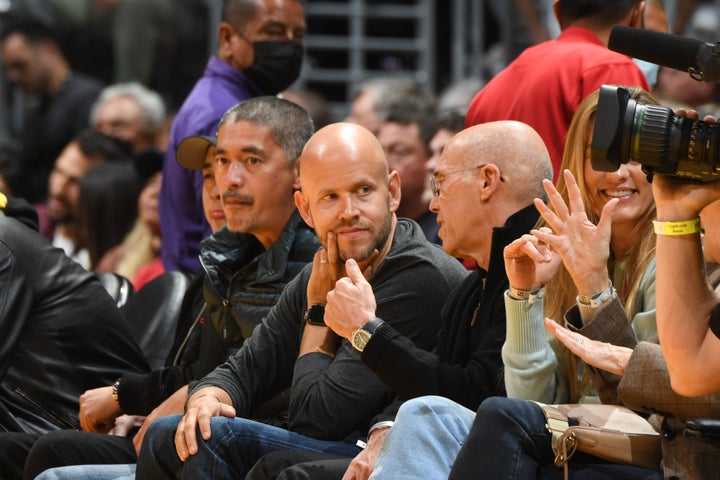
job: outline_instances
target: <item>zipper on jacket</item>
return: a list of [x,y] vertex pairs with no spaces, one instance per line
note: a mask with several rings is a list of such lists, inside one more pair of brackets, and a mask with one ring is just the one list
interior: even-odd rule
[[194,321],[189,329],[178,350],[173,361],[173,365],[177,365],[182,353],[187,345],[188,342],[191,335],[199,323],[200,320],[207,307],[207,303],[204,303]]
[[228,336],[227,329],[227,318],[230,314],[228,307],[230,303],[227,299],[223,299],[223,310],[222,321],[223,319],[222,325],[223,329],[222,333],[222,337],[225,343],[227,343]]
[[14,391],[16,394],[32,404],[48,417],[57,424],[64,427],[66,429],[75,430],[79,430],[79,425],[73,423],[59,416],[50,410],[44,405],[25,392],[19,387],[15,387]]

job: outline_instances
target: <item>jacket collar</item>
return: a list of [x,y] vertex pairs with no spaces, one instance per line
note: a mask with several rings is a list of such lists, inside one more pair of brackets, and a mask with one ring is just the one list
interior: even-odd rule
[[24,199],[7,196],[4,193],[0,192],[0,213],[4,214],[8,217],[13,218],[28,227],[36,231],[39,230],[38,216],[36,210],[28,203]]
[[265,250],[261,242],[253,234],[232,232],[225,227],[201,242],[200,263],[214,285],[225,284],[238,271],[253,261],[257,261],[257,281],[271,281],[283,277],[287,267],[289,254],[293,245],[299,228],[304,222],[296,210],[286,225],[281,235],[269,250]]
[[486,273],[487,278],[485,284],[489,286],[498,285],[505,285],[507,276],[505,270],[503,251],[506,246],[516,239],[529,232],[535,225],[539,217],[538,211],[535,206],[531,204],[515,213],[508,218],[504,226],[493,228],[491,252],[489,264],[489,269]]

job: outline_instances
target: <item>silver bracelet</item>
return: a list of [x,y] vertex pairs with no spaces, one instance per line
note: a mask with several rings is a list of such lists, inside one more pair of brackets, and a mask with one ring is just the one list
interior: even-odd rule
[[610,285],[604,290],[600,292],[593,295],[578,295],[577,298],[578,303],[584,306],[588,306],[592,308],[598,308],[614,296],[615,292],[612,282],[610,282]]

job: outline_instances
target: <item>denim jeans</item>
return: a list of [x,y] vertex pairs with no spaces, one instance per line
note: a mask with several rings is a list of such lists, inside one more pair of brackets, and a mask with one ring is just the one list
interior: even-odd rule
[[473,423],[474,412],[446,398],[435,396],[426,396],[407,401],[399,408],[394,424],[390,429],[384,441],[370,480],[429,479],[447,478],[455,458]]
[[57,467],[46,470],[37,476],[34,480],[133,480],[135,477],[135,464],[120,465],[104,464],[102,465],[84,465]]
[[[471,429],[457,457],[450,473],[449,480],[463,480],[476,477],[481,471],[484,478],[501,479],[563,479],[563,468],[555,467],[550,435],[545,426],[545,417],[541,408],[532,402],[499,397],[494,397],[485,400],[480,406]],[[645,480],[663,480],[662,470],[653,470],[625,465],[613,464],[582,452],[576,452],[569,463],[570,479]]]
[[331,453],[343,456],[354,457],[361,448],[350,442],[317,440],[280,428],[241,418],[213,417],[211,421],[211,438],[206,441],[198,434],[198,452],[182,463],[176,453],[174,442],[175,431],[181,416],[177,415],[163,418],[154,422],[147,431],[139,458],[136,472],[138,480],[147,479],[179,478],[196,479],[202,478],[225,479],[244,478],[248,471],[263,455],[278,450],[300,450]]

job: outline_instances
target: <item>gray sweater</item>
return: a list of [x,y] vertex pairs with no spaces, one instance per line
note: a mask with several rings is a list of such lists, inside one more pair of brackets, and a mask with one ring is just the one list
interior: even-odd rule
[[[302,319],[306,304],[306,289],[312,265],[308,265],[286,288],[279,301],[238,352],[198,383],[195,389],[211,386],[219,387],[229,393],[238,416],[246,417],[253,407],[288,387],[291,391],[287,429],[316,439],[331,440],[352,440],[364,436],[371,419],[394,399],[394,393],[365,365],[347,340],[343,339],[334,358],[321,353],[311,353],[298,358],[299,348],[304,326]],[[467,272],[457,260],[445,254],[441,248],[426,241],[422,231],[414,221],[399,219],[391,248],[387,256],[369,280],[377,301],[377,315],[390,323],[399,333],[415,342],[420,347],[429,351],[435,344],[441,308],[447,295],[463,280]]]

